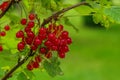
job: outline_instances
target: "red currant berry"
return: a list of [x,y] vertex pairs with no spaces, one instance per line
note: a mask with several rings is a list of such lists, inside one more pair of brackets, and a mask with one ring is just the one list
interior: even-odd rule
[[10,29],[10,26],[8,25],[7,25],[3,28],[7,31],[11,30]]
[[32,66],[35,68],[39,68],[39,63],[35,61],[36,62],[33,62]]
[[35,35],[32,31],[28,31],[27,34],[28,37],[34,38],[35,36]]
[[23,25],[26,25],[27,21],[27,19],[23,18],[21,21],[22,26]]
[[48,50],[44,47],[41,47],[40,49],[40,53],[45,54],[47,51]]
[[25,38],[26,43],[29,45],[31,45],[33,41],[33,38],[29,37]]
[[71,44],[72,43],[72,39],[71,38],[67,38],[67,44]]
[[4,32],[3,30],[1,33],[0,31],[0,35],[4,37],[6,34],[5,30]]
[[36,50],[38,48],[34,45],[32,45],[31,48],[32,50]]
[[58,47],[54,45],[50,48],[53,50],[57,50],[58,48]]
[[29,21],[27,27],[32,28],[34,27],[35,23],[33,21]]
[[41,35],[46,34],[46,30],[47,32],[46,28],[42,27],[39,29],[39,34]]
[[3,47],[0,45],[0,52],[4,51],[3,50]]
[[26,45],[22,42],[18,43],[17,47],[19,51],[23,50],[25,46]]
[[62,39],[61,41],[60,39],[60,45],[63,46],[67,44],[67,43],[66,39]]
[[50,33],[48,36],[48,40],[52,41],[56,39],[56,37],[54,33]]
[[63,29],[63,25],[60,25],[58,26],[60,31],[64,30]]
[[63,47],[63,52],[68,52],[69,51],[69,47],[66,45],[64,46]]
[[61,35],[63,39],[64,37],[64,39],[68,38],[68,32],[67,31],[63,31]]
[[60,58],[65,58],[65,53],[61,52],[59,53],[58,54]]
[[25,27],[24,31],[27,32],[31,31],[31,28],[27,27]]
[[51,47],[52,46],[52,42],[48,40],[46,41],[45,41],[44,45],[48,47]]
[[33,66],[30,64],[28,64],[27,67],[27,69],[31,71],[32,69],[33,71]]
[[56,38],[54,41],[54,45],[58,46],[60,43],[60,39]]
[[24,32],[21,30],[17,32],[16,35],[17,38],[23,38],[24,36]]
[[29,16],[30,21],[31,20],[34,20],[36,16],[35,14],[31,13]]
[[7,7],[9,3],[10,2],[6,1],[0,6],[2,6],[1,10],[4,11]]
[[39,38],[35,38],[34,41],[33,45],[34,44],[36,46],[40,45],[42,42]]
[[37,62],[41,62],[42,60],[39,55],[35,57],[35,61]]

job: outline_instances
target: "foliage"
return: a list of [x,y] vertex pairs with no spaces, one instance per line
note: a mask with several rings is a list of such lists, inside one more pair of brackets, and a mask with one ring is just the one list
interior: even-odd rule
[[[0,55],[6,56],[6,54],[17,56],[15,60],[18,59],[18,62],[25,58],[27,53],[29,54],[30,48],[29,50],[28,45],[22,52],[17,49],[17,45],[20,40],[21,39],[17,39],[15,35],[17,31],[24,29],[24,27],[20,24],[20,20],[23,18],[24,18],[28,19],[29,15],[29,13],[33,13],[37,14],[38,19],[40,19],[40,24],[47,18],[56,12],[61,10],[72,5],[73,4],[68,3],[64,3],[69,1],[61,0],[20,0],[22,1],[17,0],[20,2],[15,2],[6,12],[2,18],[0,18],[0,31],[3,31],[5,25],[10,25],[11,30],[6,33],[7,34],[5,37],[1,37],[0,35],[0,46],[2,43],[4,50],[3,52],[0,52]],[[99,23],[107,28],[109,28],[110,24],[115,23],[120,23],[120,7],[118,6],[114,6],[111,1],[105,0],[97,0],[93,1],[89,0],[84,0],[90,5],[83,5],[79,7],[73,9],[76,13],[77,14],[88,15],[92,15],[93,17],[93,21],[97,24]],[[60,63],[58,58],[57,57],[53,57],[50,59],[49,60],[45,58],[43,62],[43,67],[49,75],[53,77],[57,75],[62,75],[63,73],[60,67]],[[78,30],[70,20],[71,19],[67,16],[71,16],[68,14],[64,14],[64,12],[60,14],[56,20],[57,21],[53,21],[56,19],[51,20],[57,24],[62,23],[67,25],[70,26],[77,31],[79,31]],[[33,73],[32,71],[28,71],[24,65],[21,67],[25,67],[23,69],[19,69],[15,72],[18,73],[17,78],[17,80],[28,80],[32,79],[34,74]],[[2,73],[6,73],[8,69],[3,69],[5,70],[4,72],[2,68],[1,70],[0,68],[0,76],[1,78],[4,74]],[[11,56],[7,56],[8,59],[3,59],[5,58],[1,59],[7,62],[10,57]],[[2,0],[1,2],[0,0],[1,5],[6,0]],[[15,64],[9,64],[10,68]],[[27,60],[30,60],[34,57],[28,56],[31,58]],[[35,22],[35,23],[39,23],[36,19]],[[2,9],[0,8],[1,9],[0,12],[2,15]],[[0,67],[2,66],[6,66],[4,65],[0,65]],[[34,30],[37,33],[36,31],[38,28]],[[27,64],[25,63],[24,63],[25,65]],[[36,26],[38,27],[37,24]]]

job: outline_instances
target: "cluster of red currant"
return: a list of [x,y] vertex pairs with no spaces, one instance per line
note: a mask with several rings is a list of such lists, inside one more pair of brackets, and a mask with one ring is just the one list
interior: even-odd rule
[[38,68],[39,66],[39,62],[41,62],[42,58],[40,57],[41,55],[44,56],[49,59],[50,58],[52,57],[53,51],[56,51],[58,55],[59,58],[65,58],[66,52],[70,51],[69,50],[69,49],[68,45],[72,43],[72,39],[69,37],[69,33],[68,32],[63,30],[63,25],[58,25],[54,23],[50,23],[48,27],[41,27],[39,28],[37,33],[36,34],[34,30],[35,28],[35,23],[36,15],[32,13],[29,16],[29,20],[27,21],[28,20],[24,18],[21,20],[21,24],[26,27],[24,27],[24,30],[20,30],[16,33],[16,37],[22,39],[22,41],[18,43],[17,48],[19,51],[23,51],[25,47],[25,46],[29,46],[29,48],[36,52],[37,50],[39,54],[35,57],[35,60],[31,60],[27,66],[28,70],[32,70],[34,68]]
[[27,69],[29,70],[33,70],[33,68],[39,68],[40,65],[39,64],[42,60],[40,56],[41,55],[37,55],[34,60],[31,60],[27,65]]
[[[9,31],[10,30],[10,26],[8,25],[5,26],[3,31],[0,31],[0,37],[2,37],[6,36],[6,31]],[[3,51],[3,48],[1,43],[0,46],[0,52]]]
[[3,2],[0,6],[0,10],[3,11],[6,9],[9,4],[9,1],[7,1]]

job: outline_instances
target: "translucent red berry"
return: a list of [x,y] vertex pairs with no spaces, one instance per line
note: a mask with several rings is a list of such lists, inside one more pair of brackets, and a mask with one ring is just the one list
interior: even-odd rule
[[65,58],[65,53],[61,52],[59,53],[58,54],[60,58]]
[[27,19],[23,18],[21,21],[22,26],[23,25],[26,25],[27,21]]
[[0,52],[4,51],[3,50],[3,47],[0,45]]
[[37,46],[33,45],[31,45],[31,49],[33,50],[36,50],[37,48]]
[[72,43],[72,39],[71,38],[67,38],[67,44],[71,44]]
[[17,32],[16,35],[17,38],[23,38],[24,36],[24,32],[21,30]]
[[34,38],[35,36],[35,35],[32,31],[28,31],[27,34],[28,37]]
[[35,68],[39,68],[39,63],[35,61],[35,62],[32,63],[32,66]]
[[10,26],[8,25],[7,25],[3,28],[7,31],[11,30],[10,29]]
[[34,20],[36,16],[34,13],[30,13],[32,14],[29,14],[29,18],[30,20]]
[[33,38],[29,37],[27,37],[26,36],[25,41],[28,45],[31,45],[33,41]]
[[33,71],[33,66],[30,64],[28,64],[27,67],[27,69],[31,71],[32,69]]
[[0,35],[4,37],[6,34],[5,30],[4,32],[3,30],[1,33],[0,31]]
[[49,35],[48,33],[48,40],[52,41],[55,40],[56,37],[54,33],[50,33]]
[[46,33],[46,28],[42,27],[39,29],[39,34],[43,35],[44,34]]
[[33,45],[34,44],[36,46],[40,45],[42,42],[39,38],[35,38],[34,41]]
[[39,55],[35,57],[35,61],[37,62],[41,62],[42,60]]
[[29,28],[33,28],[35,24],[33,21],[29,21],[27,27]]
[[40,53],[45,54],[47,51],[48,50],[44,47],[41,47],[40,49]]
[[68,38],[68,32],[67,31],[63,31],[61,35],[63,39],[64,38]]
[[19,51],[22,51],[24,49],[25,45],[23,42],[19,42],[21,43],[18,43],[17,47]]

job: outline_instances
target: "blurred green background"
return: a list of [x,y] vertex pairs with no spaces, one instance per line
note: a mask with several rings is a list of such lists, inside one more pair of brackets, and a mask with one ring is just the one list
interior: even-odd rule
[[[68,30],[73,40],[73,44],[70,47],[70,52],[68,52],[66,58],[61,60],[61,67],[64,73],[64,75],[62,76],[58,76],[54,78],[51,78],[44,70],[43,72],[40,70],[35,70],[34,73],[36,74],[36,78],[33,80],[120,80],[120,25],[115,24],[110,26],[109,30],[102,27],[97,27],[101,25],[90,25],[93,23],[85,25],[84,24],[84,18],[79,16],[71,16],[70,18],[72,22],[79,30],[79,32],[76,32],[72,27],[65,25],[66,30]],[[72,10],[68,12],[65,14],[73,15],[71,14],[76,14],[74,10]],[[10,62],[2,63],[2,60],[0,60],[0,64],[4,65],[13,63],[15,62]],[[69,2],[75,4],[78,0],[73,0]],[[119,0],[114,0],[113,2],[116,4],[118,4]],[[2,56],[1,54],[0,57]]]

